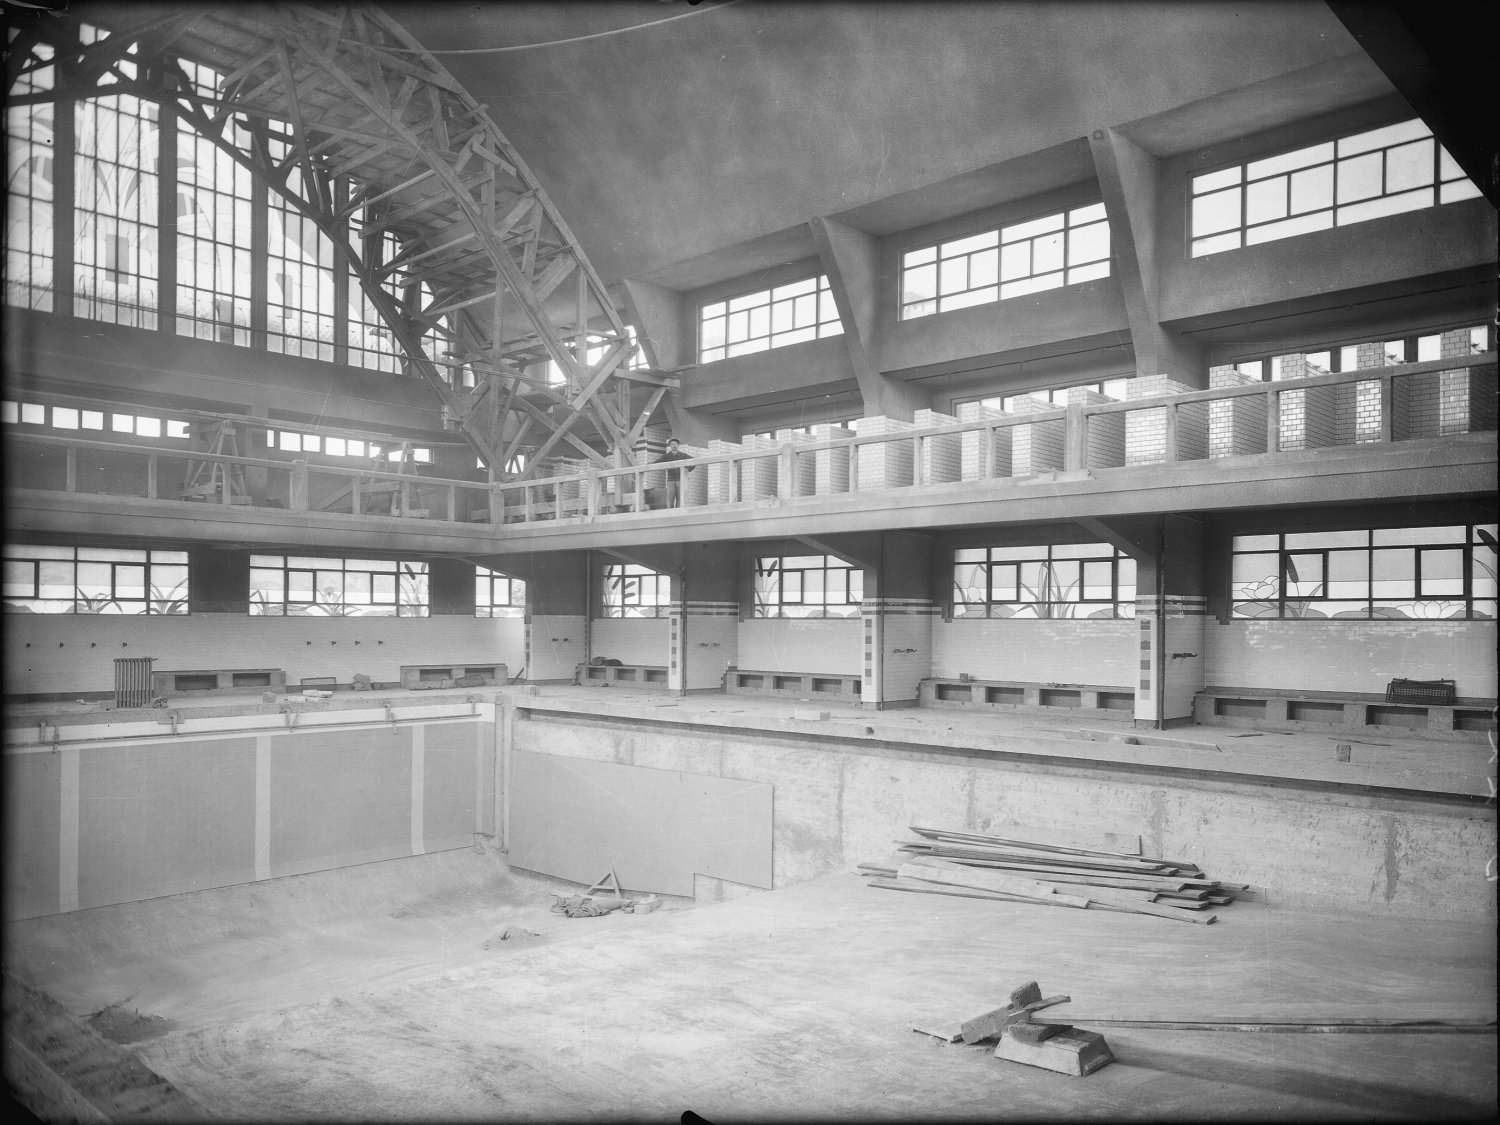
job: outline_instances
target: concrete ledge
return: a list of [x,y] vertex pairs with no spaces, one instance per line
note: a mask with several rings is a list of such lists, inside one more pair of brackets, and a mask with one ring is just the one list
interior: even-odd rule
[[618,686],[665,690],[668,686],[668,669],[664,666],[580,664],[576,666],[574,683],[580,686]]
[[1131,688],[1076,684],[1043,684],[1015,681],[933,678],[921,681],[919,688],[919,705],[923,707],[1002,710],[1030,713],[1064,711],[1074,712],[1086,717],[1128,717],[1134,714],[1135,695]]
[[862,680],[861,676],[831,673],[764,671],[731,667],[726,670],[724,682],[724,694],[803,698],[827,698],[839,701],[857,703],[862,699]]
[[1196,694],[1194,701],[1194,721],[1205,726],[1248,727],[1253,729],[1398,733],[1420,732],[1423,738],[1472,741],[1486,741],[1496,730],[1495,699],[1461,698],[1448,705],[1392,703],[1379,694],[1335,692],[1300,692],[1253,688],[1211,687]]

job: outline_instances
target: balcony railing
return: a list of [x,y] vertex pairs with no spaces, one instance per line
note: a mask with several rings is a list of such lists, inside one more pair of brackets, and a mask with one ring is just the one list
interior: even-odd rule
[[[521,482],[493,483],[338,466],[16,431],[9,434],[12,487],[172,501],[336,512],[373,519],[412,518],[497,525],[552,520],[586,523],[626,519],[649,512],[669,518],[668,472],[682,474],[677,511],[814,503],[829,496],[976,483],[1023,482],[1057,472],[1129,470],[1133,467],[1398,442],[1496,429],[1496,355],[1490,354],[1279,381],[1259,382],[1114,402],[1090,402],[1054,408],[1034,401],[1032,412],[920,427],[887,419],[861,420],[881,432],[815,439],[803,435],[750,447],[734,446],[680,461],[580,471]],[[169,483],[191,479],[220,482],[216,488],[187,490]],[[242,485],[251,471],[265,475],[253,499]]]

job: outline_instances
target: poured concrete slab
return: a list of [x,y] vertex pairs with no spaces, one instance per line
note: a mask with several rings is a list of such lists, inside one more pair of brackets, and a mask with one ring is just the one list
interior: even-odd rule
[[[688,1109],[707,1119],[1059,1119],[1379,1119],[1488,1117],[1496,1108],[1495,1034],[1237,1034],[1110,1028],[1116,1063],[1081,1081],[996,1060],[990,1048],[949,1044],[911,1031],[914,1019],[941,1009],[961,1017],[1004,1002],[1017,983],[1035,979],[1074,998],[1054,1011],[1283,1012],[1300,1019],[1381,1013],[1494,1019],[1494,928],[1291,912],[1269,904],[1235,903],[1214,927],[1183,927],[1146,917],[875,891],[847,872],[692,910],[676,899],[654,914],[568,920],[536,913],[544,889],[473,852],[454,852],[13,924],[7,929],[7,959],[81,1015],[119,1000],[174,1022],[171,1031],[129,1045],[148,1066],[214,1112],[258,1119],[677,1119]],[[496,927],[528,910],[544,939],[532,944],[494,941]]]

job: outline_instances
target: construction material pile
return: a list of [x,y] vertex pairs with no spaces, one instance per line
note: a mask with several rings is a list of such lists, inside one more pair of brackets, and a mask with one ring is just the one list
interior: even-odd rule
[[898,842],[901,863],[894,867],[868,863],[859,865],[859,873],[869,877],[869,885],[883,889],[1136,913],[1201,924],[1212,924],[1218,917],[1210,910],[1257,894],[1249,885],[1209,879],[1197,865],[1187,861],[1149,858],[1122,851],[1107,851],[955,830],[911,827],[918,840]]

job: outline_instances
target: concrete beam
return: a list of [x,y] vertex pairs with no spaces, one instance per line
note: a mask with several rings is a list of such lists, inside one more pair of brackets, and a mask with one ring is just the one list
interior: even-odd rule
[[1159,516],[1137,516],[1133,517],[1080,517],[1076,522],[1089,533],[1108,543],[1138,562],[1149,562],[1155,559],[1159,551],[1161,531],[1161,521]]
[[656,572],[677,576],[684,571],[687,548],[686,544],[649,545],[625,548],[613,547],[601,547],[598,552],[609,556],[616,561],[641,566]]
[[692,340],[684,337],[685,309],[686,303],[681,293],[664,287],[627,278],[620,282],[627,319],[634,324],[651,367],[666,370],[674,370],[693,363]]
[[1157,203],[1162,189],[1158,160],[1112,129],[1095,129],[1088,139],[1109,221],[1112,257],[1126,305],[1138,376],[1165,374],[1192,387],[1207,386],[1206,364],[1201,350],[1161,324],[1159,297]]
[[822,536],[799,535],[792,537],[798,542],[806,545],[821,554],[831,555],[870,571],[877,569],[881,556],[881,533],[857,534]]
[[912,421],[915,410],[927,406],[927,397],[903,382],[884,375],[874,362],[880,291],[879,245],[875,237],[820,216],[808,223],[844,327],[844,338],[860,387],[866,415],[879,415]]

